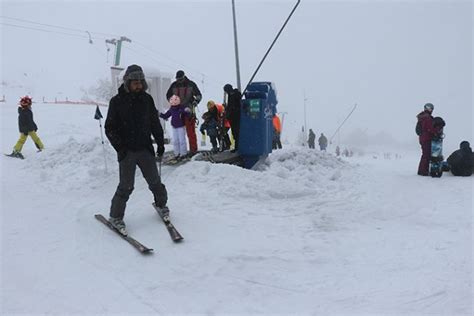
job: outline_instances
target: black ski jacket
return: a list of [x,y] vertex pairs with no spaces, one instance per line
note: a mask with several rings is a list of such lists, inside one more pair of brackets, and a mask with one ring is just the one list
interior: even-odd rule
[[202,95],[199,89],[196,84],[192,81],[186,77],[181,81],[176,81],[172,83],[168,90],[166,96],[168,101],[172,95],[176,95],[180,97],[182,106],[183,105],[186,107],[190,107],[193,102],[199,103],[202,99]]
[[19,115],[18,118],[19,129],[20,133],[26,134],[27,136],[29,132],[34,131],[36,132],[38,128],[33,119],[33,114],[31,108],[27,107],[26,108],[22,107],[19,107],[18,110]]
[[118,94],[110,100],[107,116],[105,123],[105,133],[111,144],[117,152],[119,162],[125,157],[127,151],[137,151],[145,149],[150,151],[154,156],[154,151],[151,136],[152,134],[159,148],[164,148],[163,130],[159,120],[158,113],[151,95],[145,92],[141,92],[137,94],[126,92],[122,83],[118,90]]
[[473,172],[474,160],[472,150],[469,145],[465,145],[461,144],[461,148],[455,151],[448,157],[447,162],[451,169],[452,174],[456,176],[471,176]]
[[226,118],[233,121],[235,120],[239,120],[240,118],[241,106],[241,100],[242,96],[239,90],[238,89],[234,89],[228,96],[228,102],[225,109],[226,114]]

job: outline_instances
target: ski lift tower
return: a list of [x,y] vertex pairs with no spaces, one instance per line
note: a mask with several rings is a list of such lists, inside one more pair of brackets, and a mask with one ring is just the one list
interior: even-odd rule
[[118,39],[109,39],[104,41],[108,44],[116,45],[115,46],[115,59],[114,66],[119,66],[120,62],[121,54],[122,42],[130,42],[132,41],[128,38],[124,36],[122,36]]

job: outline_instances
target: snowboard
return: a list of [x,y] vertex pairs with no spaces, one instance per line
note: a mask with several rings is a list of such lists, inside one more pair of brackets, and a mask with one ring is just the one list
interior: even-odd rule
[[441,138],[437,139],[433,139],[431,142],[431,147],[430,168],[430,173],[431,177],[436,177],[438,178],[442,176],[443,159],[442,150],[443,140],[444,139]]

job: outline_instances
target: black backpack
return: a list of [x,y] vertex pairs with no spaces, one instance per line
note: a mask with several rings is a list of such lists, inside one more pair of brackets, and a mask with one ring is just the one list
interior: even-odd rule
[[422,132],[422,128],[421,121],[418,121],[415,128],[415,131],[418,136],[420,136]]

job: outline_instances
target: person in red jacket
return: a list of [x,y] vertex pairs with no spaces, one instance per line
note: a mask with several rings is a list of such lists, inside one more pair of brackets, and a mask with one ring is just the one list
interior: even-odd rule
[[190,151],[187,155],[192,156],[197,153],[198,148],[197,145],[197,138],[195,129],[196,127],[196,108],[198,104],[202,99],[202,95],[198,87],[195,82],[187,78],[183,70],[178,70],[176,74],[176,81],[171,84],[166,94],[168,100],[174,95],[180,96],[181,103],[185,108],[189,108],[191,112],[190,115],[185,117],[185,121],[186,133],[188,138]]
[[418,169],[418,175],[425,176],[429,176],[429,166],[431,154],[431,142],[433,138],[437,136],[440,132],[439,127],[433,126],[433,118],[432,113],[434,109],[434,105],[430,103],[426,103],[424,106],[424,111],[417,115],[418,122],[421,128],[421,132],[419,136],[419,142],[421,146],[422,151],[422,155],[420,161]]

